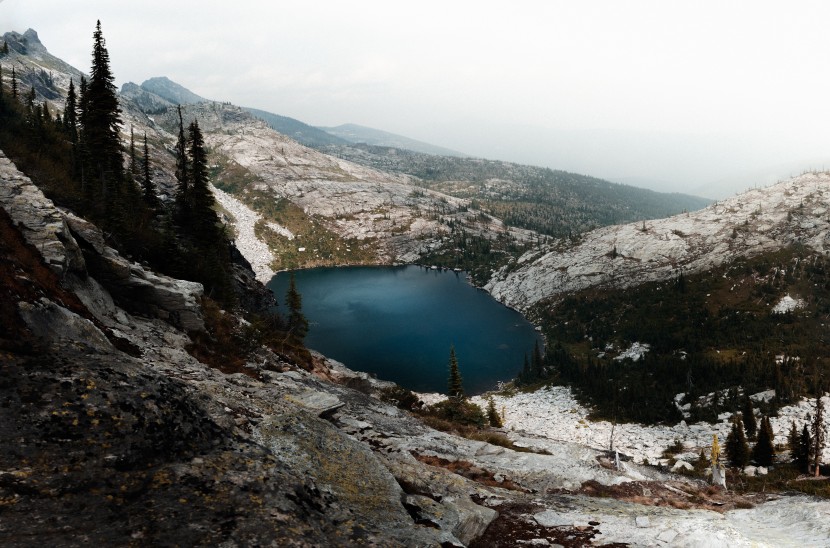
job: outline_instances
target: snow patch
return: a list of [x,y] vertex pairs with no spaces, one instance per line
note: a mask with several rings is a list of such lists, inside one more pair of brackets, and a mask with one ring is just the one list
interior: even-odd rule
[[642,358],[650,349],[650,344],[644,343],[634,342],[629,348],[624,351],[613,360],[617,361],[621,361],[628,358],[635,362]]
[[805,306],[805,301],[802,299],[794,299],[789,294],[784,297],[773,307],[772,312],[775,314],[781,314],[788,313]]
[[257,279],[264,284],[269,282],[275,273],[271,266],[274,256],[269,247],[263,242],[258,239],[254,233],[254,226],[261,218],[259,214],[231,195],[211,185],[211,189],[217,201],[233,218],[233,225],[236,231],[236,246],[245,258],[251,265]]

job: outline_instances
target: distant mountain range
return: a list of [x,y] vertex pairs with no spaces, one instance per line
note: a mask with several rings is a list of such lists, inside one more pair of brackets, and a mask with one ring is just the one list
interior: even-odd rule
[[321,127],[319,128],[350,143],[404,149],[431,155],[446,156],[467,157],[463,153],[388,132],[354,124],[345,124],[334,127]]

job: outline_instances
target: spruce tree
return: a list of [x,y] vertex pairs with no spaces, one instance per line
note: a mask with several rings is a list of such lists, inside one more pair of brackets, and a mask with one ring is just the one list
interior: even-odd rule
[[29,115],[31,117],[33,116],[35,108],[35,104],[36,94],[34,87],[32,87],[29,92],[26,96],[26,108]]
[[799,433],[794,419],[791,423],[791,427],[789,431],[787,439],[791,457],[791,461],[795,462],[797,458],[797,454],[799,446]]
[[64,129],[69,139],[73,146],[77,144],[78,138],[78,132],[77,109],[78,108],[76,91],[74,85],[74,80],[71,79],[64,108],[63,123]]
[[796,456],[796,464],[799,470],[804,473],[810,472],[809,471],[810,456],[812,451],[812,441],[809,430],[808,425],[805,423],[802,428],[798,446],[798,450]]
[[77,153],[77,165],[78,175],[80,179],[82,191],[87,195],[91,195],[91,185],[87,185],[87,166],[92,164],[89,157],[89,148],[87,145],[86,133],[85,129],[88,124],[87,118],[88,108],[88,83],[85,77],[81,76],[78,95],[77,110],[77,120],[79,128]]
[[755,463],[761,466],[771,466],[774,462],[775,451],[773,442],[774,436],[768,417],[763,416],[761,422],[761,426],[757,436],[757,441],[753,449],[752,456]]
[[178,105],[177,110],[179,121],[179,126],[178,137],[175,149],[176,157],[176,165],[175,176],[178,182],[175,201],[176,205],[176,215],[179,222],[184,226],[188,225],[189,217],[189,178],[188,157],[187,153],[188,149],[187,141],[183,124],[183,119],[181,105]]
[[532,373],[534,379],[541,379],[543,376],[543,361],[541,352],[538,341],[535,342],[531,365]]
[[102,192],[106,195],[109,187],[117,192],[124,178],[122,152],[119,130],[121,122],[121,110],[118,103],[117,92],[110,66],[109,56],[101,29],[100,20],[93,35],[93,59],[84,101],[85,113],[83,129],[87,147],[92,154],[90,166],[101,183]]
[[144,136],[143,146],[142,173],[141,185],[142,189],[142,196],[146,205],[152,210],[157,212],[161,208],[161,204],[155,190],[155,186],[152,180],[150,165],[149,153],[146,132]]
[[190,221],[188,228],[200,242],[206,245],[213,246],[220,244],[221,236],[220,221],[214,209],[215,205],[215,200],[209,186],[206,152],[204,146],[204,140],[197,121],[195,120],[189,125],[190,143],[189,159],[190,187],[187,199]]
[[491,395],[488,399],[487,414],[488,423],[492,427],[499,428],[503,426],[503,422],[501,417],[496,409],[494,401]]
[[4,40],[2,51],[3,54],[5,55],[9,53],[9,50],[8,43]]
[[16,72],[14,66],[12,66],[11,85],[11,93],[13,98],[16,99],[18,98],[18,88],[17,83]]
[[134,129],[135,128],[131,127],[130,134],[130,140],[128,157],[129,161],[127,173],[127,179],[133,182],[137,181],[139,177],[138,165],[135,146]]
[[449,367],[448,390],[448,395],[451,400],[459,401],[465,398],[462,380],[454,348],[452,345],[450,351]]
[[2,102],[4,98],[4,87],[3,80],[2,65],[0,65],[0,102]]
[[285,302],[288,309],[288,329],[290,334],[300,341],[304,339],[308,331],[308,321],[302,313],[302,298],[296,287],[296,281],[293,271],[290,275],[288,291],[287,289]]
[[530,383],[532,379],[532,374],[528,357],[527,353],[524,353],[523,366],[522,370],[520,374],[520,383]]
[[754,439],[757,433],[757,423],[755,417],[751,399],[746,396],[742,410],[742,417],[747,438]]
[[727,438],[725,449],[727,456],[731,465],[740,468],[746,466],[749,460],[749,449],[745,435],[744,428],[740,417],[733,422],[732,428]]
[[816,399],[816,407],[815,416],[811,427],[810,460],[813,466],[814,476],[820,476],[820,467],[825,441],[825,437],[823,420],[823,403],[820,394]]

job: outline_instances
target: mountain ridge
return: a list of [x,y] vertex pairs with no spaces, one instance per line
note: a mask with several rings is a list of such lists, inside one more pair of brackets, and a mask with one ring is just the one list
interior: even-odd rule
[[450,149],[382,130],[350,123],[332,127],[318,127],[322,130],[353,144],[364,144],[384,147],[404,149],[437,156],[449,156],[468,157],[466,154]]

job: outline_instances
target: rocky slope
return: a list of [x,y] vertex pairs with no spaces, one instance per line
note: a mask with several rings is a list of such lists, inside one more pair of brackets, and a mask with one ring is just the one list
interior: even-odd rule
[[577,244],[560,243],[545,250],[527,253],[519,259],[518,266],[498,272],[485,288],[504,303],[523,310],[544,299],[590,287],[626,287],[647,281],[672,279],[682,272],[701,272],[740,256],[749,257],[794,243],[800,243],[824,253],[829,244],[830,173],[807,173],[766,188],[752,190],[701,210],[663,219],[601,228],[583,235]]
[[[186,119],[198,119],[216,164],[218,186],[232,191],[236,199],[255,206],[260,199],[272,204],[286,199],[301,210],[292,236],[270,230],[271,247],[284,252],[275,254],[283,260],[293,251],[301,265],[359,262],[385,263],[414,262],[426,251],[443,246],[454,222],[492,237],[506,231],[516,241],[530,240],[534,235],[529,231],[505,228],[500,221],[472,209],[468,201],[413,186],[411,176],[392,175],[320,153],[278,133],[240,108],[222,103],[201,103],[182,107]],[[323,239],[334,236],[342,241],[340,252],[326,256]],[[155,118],[169,132],[178,121],[172,110]],[[239,181],[248,177],[252,183],[240,187]],[[326,232],[315,231],[311,225],[320,225]],[[282,264],[272,264],[273,268],[286,267]],[[268,205],[259,208],[267,211]]]

